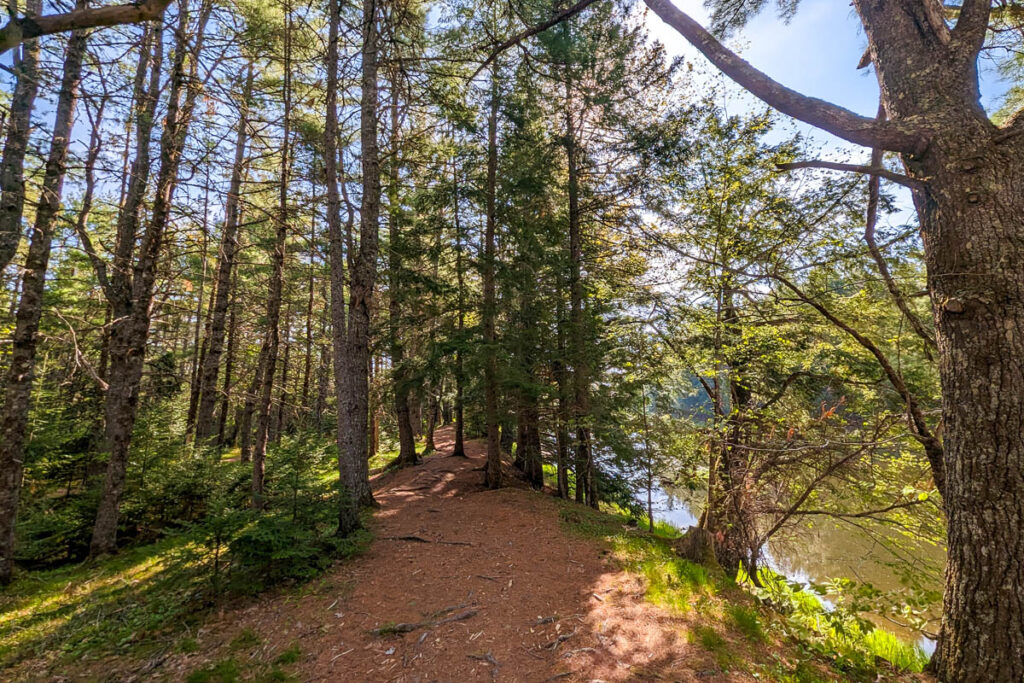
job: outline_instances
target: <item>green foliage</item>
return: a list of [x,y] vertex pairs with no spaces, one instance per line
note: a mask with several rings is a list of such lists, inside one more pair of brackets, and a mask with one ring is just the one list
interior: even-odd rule
[[302,654],[301,648],[297,644],[293,644],[274,659],[275,664],[283,665],[292,664],[298,661]]
[[916,645],[911,645],[842,607],[827,609],[816,595],[805,590],[798,584],[787,582],[782,576],[763,568],[758,575],[758,586],[745,576],[740,577],[740,582],[745,584],[754,595],[767,602],[787,616],[786,623],[789,633],[807,644],[821,655],[832,658],[838,667],[860,676],[868,674],[876,668],[878,658],[899,669],[915,672],[922,672],[929,659]]
[[766,636],[756,610],[737,604],[730,607],[728,611],[730,617],[733,623],[740,632],[750,640],[756,642],[763,642],[766,638]]
[[[117,555],[97,563],[70,564],[50,570],[26,572],[0,595],[0,662],[8,663],[46,652],[69,658],[154,647],[168,634],[190,626],[225,593],[247,594],[288,583],[300,583],[316,576],[337,560],[363,551],[371,538],[365,530],[344,539],[335,536],[338,493],[333,445],[319,435],[302,433],[285,438],[268,452],[266,509],[259,513],[249,507],[248,480],[240,464],[200,455],[154,459],[149,472],[154,484],[136,489],[132,520],[145,520],[152,536],[159,530],[163,538],[126,547]],[[196,672],[212,680],[230,680],[230,666]],[[177,647],[183,652],[197,647],[193,638],[184,638]],[[243,649],[255,634],[244,635],[237,643]],[[145,512],[142,500],[152,500],[151,509]]]
[[210,667],[193,672],[186,679],[187,683],[234,683],[240,680],[242,671],[238,663],[234,659],[230,658],[219,661]]

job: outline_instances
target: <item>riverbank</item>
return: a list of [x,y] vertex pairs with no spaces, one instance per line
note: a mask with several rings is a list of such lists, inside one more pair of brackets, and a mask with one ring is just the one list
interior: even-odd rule
[[[509,471],[510,488],[490,492],[480,486],[483,444],[469,441],[467,459],[449,457],[452,436],[446,430],[438,435],[439,452],[419,466],[380,475],[373,481],[380,506],[368,522],[375,540],[363,553],[333,566],[319,578],[302,585],[281,586],[255,598],[198,609],[149,629],[144,619],[115,638],[74,641],[74,631],[64,628],[64,641],[48,641],[46,647],[6,649],[7,679],[244,681],[249,680],[439,680],[481,681],[612,680],[751,681],[924,680],[916,674],[897,670],[877,657],[857,659],[817,642],[796,638],[788,617],[762,607],[749,593],[721,574],[676,558],[666,540],[646,533],[619,516],[591,510],[528,489]],[[66,585],[27,574],[5,593],[0,641],[17,641],[27,622],[47,623],[49,632],[60,632],[102,586],[120,587],[121,605],[100,615],[105,622],[117,623],[122,613],[145,607],[173,570],[173,549],[167,546],[137,557],[128,552],[103,564],[65,570]],[[46,594],[28,592],[45,584]],[[187,603],[186,591],[176,601]]]

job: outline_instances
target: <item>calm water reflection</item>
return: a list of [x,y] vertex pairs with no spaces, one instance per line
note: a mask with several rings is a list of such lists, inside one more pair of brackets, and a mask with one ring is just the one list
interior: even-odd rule
[[[806,584],[823,582],[831,578],[846,578],[869,583],[881,591],[894,590],[902,586],[896,564],[914,568],[916,577],[927,576],[926,588],[941,591],[941,569],[945,560],[945,549],[886,534],[884,530],[871,530],[875,537],[854,527],[826,519],[814,520],[813,527],[798,526],[785,537],[772,541],[767,550],[766,565],[792,580]],[[696,524],[704,504],[705,492],[662,488],[653,493],[654,517],[683,530]],[[876,615],[866,615],[878,624],[911,642],[916,642],[928,655],[934,651],[934,642],[917,632],[901,628]],[[929,625],[929,630],[937,630],[937,622]],[[821,601],[828,607],[832,605],[827,599]]]

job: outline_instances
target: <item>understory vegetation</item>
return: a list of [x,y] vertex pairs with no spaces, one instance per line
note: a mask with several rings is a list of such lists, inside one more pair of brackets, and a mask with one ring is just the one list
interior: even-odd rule
[[[718,566],[708,567],[679,557],[673,546],[680,533],[671,526],[659,525],[652,534],[638,530],[634,516],[618,511],[592,511],[563,505],[559,512],[564,527],[571,533],[604,541],[625,569],[644,578],[646,599],[685,617],[690,638],[715,655],[722,670],[735,669],[764,676],[766,680],[810,682],[835,679],[871,681],[905,672],[921,672],[929,659],[916,645],[909,644],[844,607],[825,606],[822,595],[763,568],[756,585],[742,574],[733,580]],[[777,649],[778,642],[787,644],[781,652]]]
[[[705,0],[710,33],[669,0],[310,0],[11,0],[0,36],[0,501],[0,664],[164,651],[212,612],[274,590],[299,590],[370,543],[371,475],[415,466],[439,449],[440,428],[455,458],[481,448],[479,487],[528,486],[554,497],[570,530],[607,541],[625,568],[644,578],[648,600],[694,618],[687,637],[717,657],[718,665],[785,680],[932,671],[945,683],[1024,679],[1024,363],[1024,221],[1023,6],[1015,0],[859,0],[814,14],[837,33],[859,18],[856,53],[831,62],[872,70],[881,88],[847,108],[786,89],[731,51],[742,30],[773,5],[786,20],[799,15],[797,0]],[[286,676],[295,654],[255,669],[233,655],[193,675],[194,681]],[[785,640],[802,654],[771,659],[771,644]]]

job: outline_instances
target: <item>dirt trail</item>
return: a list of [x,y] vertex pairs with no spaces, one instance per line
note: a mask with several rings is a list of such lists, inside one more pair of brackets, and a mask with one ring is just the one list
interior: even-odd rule
[[[680,621],[643,601],[643,587],[636,578],[618,570],[607,553],[591,541],[566,536],[559,526],[556,501],[516,485],[492,492],[481,488],[482,443],[467,442],[468,459],[451,457],[451,430],[438,431],[438,453],[419,466],[378,476],[374,491],[380,506],[373,523],[375,539],[369,552],[332,570],[319,588],[299,595],[268,597],[240,611],[226,612],[199,632],[204,652],[167,662],[164,671],[186,673],[202,662],[214,660],[244,627],[257,632],[260,643],[243,655],[266,660],[296,644],[303,654],[291,670],[303,681],[452,681],[731,680],[702,649],[689,645]],[[399,623],[408,633],[386,633]]]

